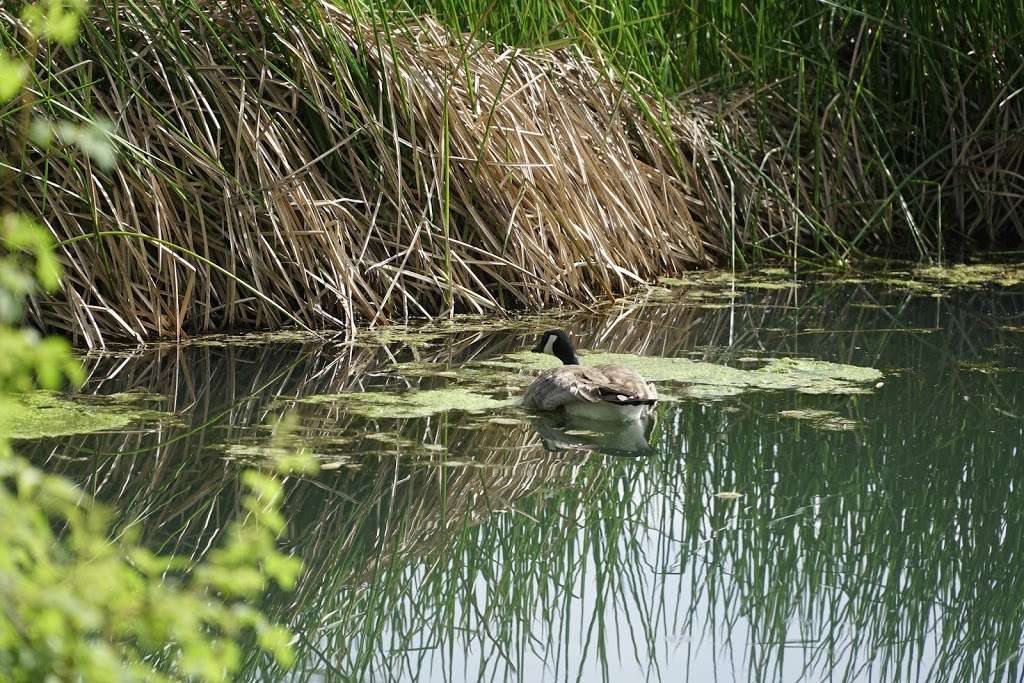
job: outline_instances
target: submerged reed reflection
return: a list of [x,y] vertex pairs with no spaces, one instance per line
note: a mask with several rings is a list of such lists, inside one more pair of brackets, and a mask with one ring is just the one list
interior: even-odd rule
[[[106,393],[127,387],[163,393],[181,421],[154,431],[84,436],[36,445],[36,458],[73,475],[102,498],[117,500],[127,523],[139,524],[149,542],[201,556],[237,510],[237,465],[270,439],[266,424],[289,410],[297,416],[296,437],[331,467],[315,478],[287,483],[292,549],[307,560],[307,573],[294,595],[267,597],[299,636],[300,662],[287,674],[254,656],[246,668],[249,680],[401,680],[1000,681],[1019,681],[1024,638],[1023,503],[1024,386],[1020,292],[954,294],[940,301],[860,284],[773,292],[744,292],[723,309],[666,299],[574,320],[574,331],[587,347],[661,355],[684,355],[740,365],[775,355],[796,355],[879,367],[888,372],[883,387],[866,396],[809,396],[783,392],[752,393],[716,400],[689,398],[663,404],[650,433],[600,434],[601,430],[508,412],[494,416],[454,412],[407,419],[353,415],[341,404],[295,404],[297,397],[359,389],[432,386],[445,378],[403,376],[395,361],[446,360],[455,374],[466,361],[520,349],[536,330],[475,331],[365,347],[307,345],[190,347],[94,361],[93,385]],[[779,414],[809,409],[833,411],[853,428],[838,432]],[[620,458],[599,451],[627,451],[649,442],[644,457]]]

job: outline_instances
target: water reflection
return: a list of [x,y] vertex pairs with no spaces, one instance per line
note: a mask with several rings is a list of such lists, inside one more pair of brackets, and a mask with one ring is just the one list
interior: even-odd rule
[[657,451],[649,443],[656,419],[653,415],[639,420],[620,423],[611,423],[592,420],[560,414],[539,416],[533,419],[532,423],[545,449],[551,453],[562,452],[585,451],[620,457],[641,457],[653,454]]
[[[269,423],[292,410],[299,420],[292,438],[314,450],[326,468],[318,478],[288,482],[289,546],[307,560],[308,571],[294,595],[269,597],[271,609],[299,635],[300,662],[288,675],[253,655],[247,679],[308,681],[391,680],[1019,681],[1024,624],[1024,573],[1021,568],[1024,476],[1021,333],[1024,299],[1020,291],[953,293],[944,298],[911,295],[868,285],[804,286],[796,290],[741,291],[722,308],[667,297],[565,321],[585,347],[690,357],[739,365],[776,355],[798,355],[884,369],[886,385],[868,396],[817,396],[763,392],[716,400],[690,398],[660,405],[657,423],[624,435],[517,413],[453,413],[403,420],[354,416],[340,404],[303,405],[294,399],[355,389],[416,387],[455,381],[462,363],[522,349],[548,321],[375,344],[195,345],[92,359],[90,389],[108,394],[130,387],[158,393],[180,422],[121,433],[75,437],[33,445],[35,459],[74,476],[99,497],[119,503],[125,522],[138,524],[149,543],[201,557],[237,511],[238,472],[270,442]],[[803,409],[829,410],[854,423],[851,431],[828,431],[778,413]],[[422,359],[449,363],[456,377],[408,377],[394,364]],[[616,457],[638,449],[644,457]]]

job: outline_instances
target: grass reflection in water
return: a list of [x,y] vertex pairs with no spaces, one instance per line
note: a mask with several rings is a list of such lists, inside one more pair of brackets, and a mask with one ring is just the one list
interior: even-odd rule
[[[96,358],[90,387],[104,394],[132,387],[166,395],[153,409],[175,412],[179,421],[161,428],[38,441],[35,458],[75,476],[103,499],[117,499],[126,523],[140,523],[149,542],[200,556],[237,512],[237,458],[257,457],[271,420],[290,409],[297,415],[295,438],[332,467],[315,478],[289,482],[290,543],[309,567],[295,595],[266,598],[299,635],[300,663],[287,675],[254,658],[246,670],[252,680],[430,680],[973,681],[1019,680],[1024,620],[1024,574],[1021,570],[1022,380],[1020,292],[959,292],[940,299],[862,284],[742,291],[730,308],[679,306],[672,298],[571,323],[585,345],[610,351],[689,357],[742,367],[777,356],[800,356],[883,369],[886,383],[872,394],[808,396],[782,390],[663,403],[641,458],[581,450],[594,431],[534,420],[508,409],[482,413],[449,412],[404,419],[351,416],[340,403],[302,404],[291,399],[368,388],[427,388],[457,381],[461,365],[521,349],[535,330],[456,333],[426,344],[211,346],[158,350],[128,359]],[[427,360],[451,362],[449,377],[403,376],[393,364]],[[844,430],[834,432],[786,415],[815,409],[843,419]]]

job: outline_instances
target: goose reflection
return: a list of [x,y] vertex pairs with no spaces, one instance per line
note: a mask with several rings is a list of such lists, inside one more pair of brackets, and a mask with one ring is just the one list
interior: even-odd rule
[[613,423],[562,414],[544,414],[536,417],[531,421],[547,452],[590,451],[618,457],[645,457],[657,452],[649,443],[656,420],[653,415],[628,422]]

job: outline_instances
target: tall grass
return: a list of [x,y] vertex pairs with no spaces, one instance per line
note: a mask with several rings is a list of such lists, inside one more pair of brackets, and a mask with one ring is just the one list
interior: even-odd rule
[[[866,250],[891,249],[923,259],[941,259],[966,244],[1001,245],[1024,236],[1019,210],[1021,199],[1021,6],[1010,2],[965,9],[957,3],[714,2],[636,2],[433,0],[378,3],[262,0],[97,1],[79,47],[39,55],[36,114],[75,120],[103,116],[114,122],[121,163],[109,173],[56,150],[5,163],[16,174],[18,207],[47,219],[69,266],[64,295],[35,303],[35,321],[94,347],[113,339],[189,335],[213,329],[294,325],[341,327],[457,311],[481,312],[587,302],[684,268],[774,258],[844,263]],[[14,7],[0,9],[0,45],[24,54]],[[14,106],[0,112],[0,130],[7,131],[22,113]]]
[[1020,139],[1024,22],[1024,5],[1015,1],[988,3],[803,0],[792,2],[669,2],[665,0],[527,2],[514,8],[484,0],[424,0],[410,4],[468,32],[480,21],[476,34],[517,45],[570,42],[594,47],[621,74],[636,74],[635,85],[648,84],[665,99],[704,93],[723,100],[722,112],[735,108],[736,99],[727,94],[746,93],[746,111],[756,119],[757,135],[731,138],[732,164],[760,168],[767,156],[788,156],[791,177],[763,184],[792,206],[810,257],[887,245],[923,259],[941,258],[949,245],[997,245],[1024,237],[1019,210],[1022,197]]
[[[704,243],[721,248],[718,237],[693,215],[695,176],[676,173],[669,151],[595,63],[577,54],[496,49],[484,44],[453,46],[451,33],[428,21],[394,27],[367,24],[384,15],[347,14],[326,3],[297,7],[277,2],[217,3],[120,3],[100,10],[84,33],[82,54],[53,55],[45,100],[55,112],[88,110],[116,121],[122,162],[109,176],[59,155],[25,161],[22,203],[48,220],[69,262],[67,296],[38,305],[38,320],[96,346],[108,336],[184,335],[222,327],[267,327],[292,322],[353,328],[357,320],[379,321],[451,310],[476,311],[588,300],[634,287],[660,273],[711,263]],[[100,84],[89,102],[78,99],[74,85],[84,80]]]

